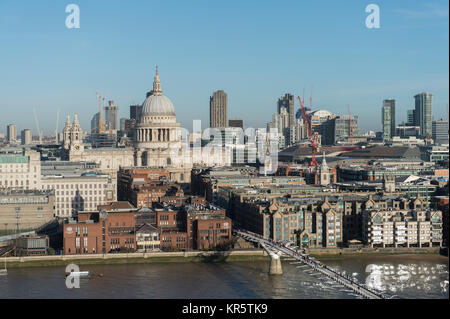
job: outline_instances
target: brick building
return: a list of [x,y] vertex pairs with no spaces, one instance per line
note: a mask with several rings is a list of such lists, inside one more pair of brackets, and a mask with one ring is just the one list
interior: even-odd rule
[[63,226],[63,236],[64,254],[68,255],[73,254],[84,254],[107,253],[125,251],[135,251],[136,247],[135,243],[136,239],[135,232],[135,217],[138,213],[137,209],[133,208],[128,202],[116,202],[109,205],[103,205],[98,207],[98,211],[85,211],[79,212],[76,218],[70,218],[66,220]]
[[207,249],[215,249],[219,247],[225,248],[231,241],[232,237],[232,222],[230,218],[226,217],[226,213],[225,209],[214,206],[210,204],[192,204],[184,207],[184,212],[186,220],[186,230],[189,238],[188,241],[188,247],[191,249],[196,249],[200,250]]
[[128,201],[137,208],[146,207],[152,207],[154,203],[161,202],[170,203],[179,206],[183,204],[186,199],[184,193],[179,184],[169,182],[169,173],[162,168],[129,168],[125,169],[121,169],[118,174],[118,198],[123,201]]

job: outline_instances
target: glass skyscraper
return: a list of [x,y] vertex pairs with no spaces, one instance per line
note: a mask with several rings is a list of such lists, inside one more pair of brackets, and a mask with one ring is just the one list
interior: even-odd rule
[[432,100],[433,94],[424,92],[414,96],[415,100],[415,125],[420,126],[420,135],[425,138],[427,135],[432,136]]

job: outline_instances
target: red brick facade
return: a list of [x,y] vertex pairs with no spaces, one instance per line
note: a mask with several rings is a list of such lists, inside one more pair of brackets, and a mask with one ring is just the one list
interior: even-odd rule
[[122,211],[96,212],[78,212],[78,220],[68,222],[63,225],[63,237],[64,253],[68,255],[73,254],[82,254],[105,253],[124,251],[135,251],[135,220],[136,210],[131,210],[123,212]]

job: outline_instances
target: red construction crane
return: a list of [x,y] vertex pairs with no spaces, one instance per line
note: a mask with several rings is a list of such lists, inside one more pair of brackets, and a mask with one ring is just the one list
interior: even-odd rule
[[302,100],[299,95],[298,97],[300,104],[302,114],[307,130],[308,137],[311,144],[312,150],[312,159],[310,163],[310,166],[318,167],[318,164],[316,160],[316,155],[318,140],[318,133],[314,131],[314,134],[311,133],[311,129],[309,124]]

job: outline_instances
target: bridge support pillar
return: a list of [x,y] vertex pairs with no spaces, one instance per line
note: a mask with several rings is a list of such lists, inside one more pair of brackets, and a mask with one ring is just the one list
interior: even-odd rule
[[269,275],[282,275],[283,273],[281,263],[281,259],[279,258],[275,258],[271,257],[269,272]]

